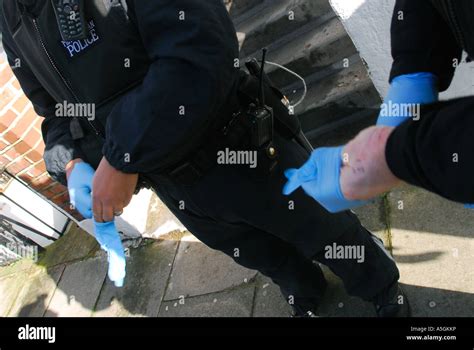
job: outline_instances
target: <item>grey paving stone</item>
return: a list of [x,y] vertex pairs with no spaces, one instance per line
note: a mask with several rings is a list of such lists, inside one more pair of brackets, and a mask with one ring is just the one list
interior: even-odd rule
[[131,249],[130,256],[127,260],[127,276],[123,288],[117,288],[107,279],[99,298],[94,316],[99,317],[128,316],[148,316],[157,317],[160,305],[166,287],[178,244],[178,241],[162,241],[152,243],[135,249]]
[[160,308],[159,317],[250,317],[252,312],[252,306],[254,297],[255,283],[244,284],[223,292],[199,296],[180,299],[173,301],[168,301],[163,303]]
[[28,273],[28,272],[35,263],[32,259],[21,259],[9,265],[0,267],[0,278],[5,277],[9,275],[15,274],[23,272]]
[[44,266],[49,267],[80,260],[92,255],[99,250],[99,246],[94,238],[74,224],[71,224],[66,234],[47,248],[40,258],[38,264]]
[[256,276],[256,271],[244,268],[236,264],[233,260],[222,253],[209,248],[191,236],[186,238],[181,243],[177,253],[170,280],[165,296],[165,300],[172,300],[177,299],[181,296],[194,296],[218,292],[244,283],[245,281],[249,282]]
[[292,309],[279,290],[281,289],[268,278],[260,274],[258,274],[256,278],[256,286],[253,317],[288,317],[292,315]]
[[4,277],[0,278],[0,317],[4,317],[8,315],[18,296],[23,287],[28,283],[28,278],[27,280],[28,272],[23,272],[25,273],[10,274]]
[[17,298],[8,316],[19,317],[42,317],[45,313],[47,308],[56,289],[56,287],[65,268],[65,264],[48,269],[36,268],[36,271],[28,276],[28,281],[22,289]]
[[414,316],[474,316],[474,233],[473,229],[474,219],[474,211],[467,209],[461,204],[453,203],[425,191],[407,186],[390,194],[390,217],[394,256],[398,264],[401,274],[401,280],[404,284],[412,307]]
[[51,301],[45,316],[50,317],[87,317],[91,315],[107,273],[107,260],[102,254],[100,257],[74,263],[66,267]]

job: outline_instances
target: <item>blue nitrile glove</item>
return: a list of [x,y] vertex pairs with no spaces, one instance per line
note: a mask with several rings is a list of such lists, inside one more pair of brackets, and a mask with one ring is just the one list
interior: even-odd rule
[[370,201],[353,201],[345,199],[342,193],[340,182],[340,178],[341,168],[343,164],[342,159],[342,154],[344,146],[335,148],[320,148],[315,150],[308,161],[299,169],[289,169],[285,171],[285,175],[289,180],[284,187],[283,192],[284,195],[289,195],[301,186],[308,195],[312,197],[322,205],[328,212],[335,213],[362,206]]
[[439,93],[437,85],[437,77],[431,73],[416,73],[412,74],[402,75],[393,79],[387,96],[382,105],[382,108],[377,121],[377,125],[395,127],[408,120],[413,116],[408,113],[401,113],[401,115],[392,115],[393,107],[398,108],[403,112],[402,104],[410,104],[423,105],[437,102]]
[[465,204],[465,208],[468,209],[474,209],[474,204]]
[[70,198],[70,202],[73,207],[79,211],[79,212],[84,218],[89,219],[93,217],[92,208],[92,199],[91,195],[92,189],[93,179],[95,172],[93,168],[88,164],[84,162],[80,162],[75,164],[73,169],[69,177],[67,185]]
[[108,270],[108,276],[111,281],[113,281],[116,287],[122,287],[123,285],[126,274],[126,262],[124,250],[120,237],[114,222],[99,223],[94,221],[95,227],[95,233],[96,239],[101,246],[101,248],[107,252],[109,265]]

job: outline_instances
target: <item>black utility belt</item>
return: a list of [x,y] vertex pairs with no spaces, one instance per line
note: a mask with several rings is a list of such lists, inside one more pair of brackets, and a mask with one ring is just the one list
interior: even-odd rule
[[[273,141],[274,132],[273,113],[272,109],[268,107],[264,109],[259,108],[254,105],[250,105],[234,114],[229,122],[225,127],[206,138],[205,144],[199,150],[175,167],[163,173],[165,177],[174,182],[186,185],[191,185],[197,181],[213,168],[217,166],[242,166],[252,168],[254,172],[260,176],[265,176],[272,172],[277,165],[278,153]],[[243,157],[238,160],[232,159],[236,154]]]

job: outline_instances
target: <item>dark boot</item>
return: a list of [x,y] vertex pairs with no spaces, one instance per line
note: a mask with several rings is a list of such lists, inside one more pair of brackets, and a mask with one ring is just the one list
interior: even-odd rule
[[391,298],[387,304],[381,305],[374,304],[376,309],[377,316],[385,318],[386,317],[411,317],[411,310],[408,299],[406,295],[403,291],[401,287],[397,283],[397,291],[394,297]]

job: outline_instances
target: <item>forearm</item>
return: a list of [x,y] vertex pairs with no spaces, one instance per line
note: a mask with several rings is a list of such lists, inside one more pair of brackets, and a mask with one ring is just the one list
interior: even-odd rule
[[473,137],[474,121],[471,114],[474,109],[474,98],[459,99],[424,107],[419,121],[410,121],[398,127],[388,138],[385,153],[387,164],[393,174],[405,182],[424,188],[452,200],[465,203],[474,203],[474,165],[472,161],[474,157]]
[[455,67],[455,59],[461,60],[462,50],[447,23],[429,1],[397,0],[394,11],[391,27],[391,41],[393,64],[390,76],[390,82],[397,76],[420,72],[430,72],[439,78],[439,91],[442,92],[448,88],[453,78]]

